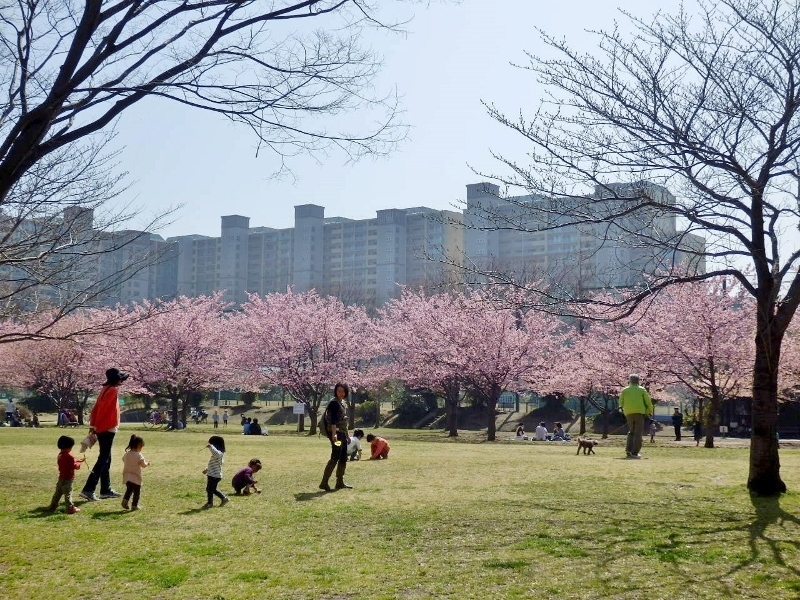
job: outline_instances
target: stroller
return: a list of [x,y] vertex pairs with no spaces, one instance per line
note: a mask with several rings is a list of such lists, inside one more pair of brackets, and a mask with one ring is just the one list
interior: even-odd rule
[[207,423],[208,413],[204,409],[197,407],[192,407],[190,412],[190,416],[195,424]]

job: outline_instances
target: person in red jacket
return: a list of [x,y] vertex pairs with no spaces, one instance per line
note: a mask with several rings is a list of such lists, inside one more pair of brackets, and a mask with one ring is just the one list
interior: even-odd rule
[[76,459],[72,456],[71,451],[75,443],[74,439],[68,436],[60,436],[57,442],[57,446],[60,451],[57,461],[59,476],[55,492],[52,498],[49,508],[52,512],[56,510],[61,497],[63,494],[67,514],[73,514],[81,510],[72,503],[72,490],[75,470],[79,469],[82,463],[86,459]]
[[100,498],[118,498],[122,495],[112,489],[110,479],[111,453],[114,438],[120,423],[120,410],[118,398],[118,387],[128,378],[128,374],[122,372],[116,368],[106,369],[106,382],[102,387],[90,415],[90,433],[96,433],[99,452],[98,458],[80,494],[81,497],[89,501],[99,500],[95,493],[98,482],[100,483]]
[[387,459],[389,453],[390,447],[388,443],[384,438],[376,436],[372,434],[367,434],[367,440],[371,446],[371,456],[370,460]]

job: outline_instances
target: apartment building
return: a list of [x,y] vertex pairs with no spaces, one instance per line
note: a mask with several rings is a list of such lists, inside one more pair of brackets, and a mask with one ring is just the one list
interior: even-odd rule
[[[675,215],[641,202],[643,194],[665,204],[675,203],[675,197],[665,188],[652,184],[613,184],[596,189],[593,195],[570,198],[554,198],[530,195],[501,199],[499,186],[482,182],[468,185],[464,221],[468,229],[465,238],[465,252],[468,264],[475,266],[478,280],[483,278],[480,272],[499,271],[520,281],[546,281],[571,292],[635,286],[647,275],[680,267],[701,272],[706,268],[701,254],[704,248],[704,238],[678,229]],[[621,215],[613,223],[603,222],[602,216]],[[573,215],[585,215],[586,219],[576,219]],[[631,211],[637,201],[641,206]]]
[[[629,203],[644,195],[667,204],[676,200],[667,189],[650,184],[605,186],[589,196],[566,199],[528,196],[501,199],[498,186],[484,182],[466,185],[466,204],[463,212],[435,210],[424,206],[378,210],[374,218],[357,220],[344,217],[325,217],[325,207],[313,203],[296,206],[293,228],[251,227],[249,216],[222,215],[220,237],[191,235],[167,238],[135,230],[107,232],[94,229],[92,209],[69,207],[61,218],[46,225],[69,230],[72,239],[93,249],[88,260],[75,260],[73,252],[63,274],[45,289],[55,305],[65,290],[101,290],[89,303],[111,305],[158,298],[207,295],[224,289],[228,300],[241,305],[249,294],[283,293],[290,287],[299,292],[315,289],[321,294],[339,296],[344,302],[376,307],[399,295],[403,286],[435,292],[469,281],[485,280],[485,271],[501,271],[521,281],[549,281],[569,291],[627,287],[638,284],[648,274],[680,265],[701,271],[706,267],[700,255],[705,245],[702,237],[679,230],[673,215],[644,204],[629,212]],[[564,214],[571,211],[598,216],[596,223],[571,225]],[[26,222],[18,229],[30,236],[45,226],[37,222]],[[625,213],[611,225],[602,222],[603,211]],[[5,265],[0,272],[11,283],[20,269]],[[57,253],[47,260],[60,261]]]
[[358,220],[341,217],[324,217],[324,207],[314,204],[296,205],[294,228],[249,227],[249,217],[237,215],[222,216],[221,237],[189,236],[170,238],[166,241],[177,246],[174,255],[162,268],[170,266],[176,275],[178,294],[194,296],[224,289],[228,300],[237,303],[245,302],[248,293],[264,294],[285,292],[288,286],[299,292],[315,289],[321,294],[338,296],[347,303],[358,303],[374,307],[398,296],[403,286],[439,289],[460,280],[459,269],[445,263],[444,257],[455,254],[463,248],[464,231],[461,213],[420,207],[377,211],[375,218]]

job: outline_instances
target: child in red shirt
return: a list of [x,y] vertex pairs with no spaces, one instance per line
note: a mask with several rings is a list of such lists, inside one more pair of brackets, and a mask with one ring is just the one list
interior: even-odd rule
[[389,453],[390,447],[388,443],[385,439],[368,433],[367,440],[371,446],[371,456],[370,460],[387,459]]
[[56,510],[60,499],[63,494],[64,497],[67,514],[73,514],[81,510],[72,503],[72,493],[75,470],[79,469],[82,462],[86,459],[76,459],[71,455],[71,451],[74,446],[75,442],[73,438],[68,436],[60,436],[57,442],[57,446],[60,450],[57,461],[59,476],[55,492],[52,498],[49,508],[52,512]]

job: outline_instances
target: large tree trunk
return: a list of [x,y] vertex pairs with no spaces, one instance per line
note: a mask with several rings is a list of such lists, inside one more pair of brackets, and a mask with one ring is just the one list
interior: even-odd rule
[[460,386],[454,385],[446,388],[445,399],[446,416],[448,432],[448,437],[458,437],[458,416],[460,400]]
[[495,441],[496,437],[496,407],[501,391],[497,386],[492,386],[491,390],[487,397],[488,420],[487,435],[487,441]]
[[780,467],[777,432],[777,415],[778,365],[780,354],[781,335],[772,331],[767,315],[771,313],[762,314],[759,306],[757,321],[756,352],[753,379],[753,395],[751,412],[752,430],[749,473],[747,486],[751,492],[760,496],[773,496],[786,492],[786,486],[779,476]]
[[177,428],[177,423],[179,419],[179,395],[175,394],[171,399],[171,429],[176,430]]
[[587,398],[582,395],[579,399],[580,422],[579,433],[580,436],[584,436],[586,432],[586,414],[588,409],[588,405]]

